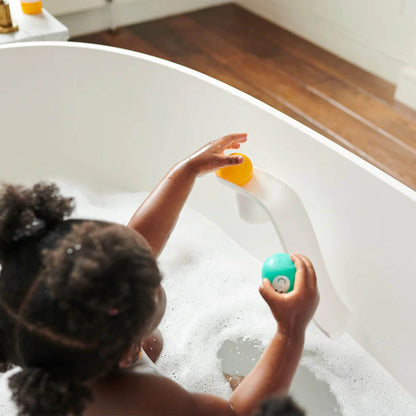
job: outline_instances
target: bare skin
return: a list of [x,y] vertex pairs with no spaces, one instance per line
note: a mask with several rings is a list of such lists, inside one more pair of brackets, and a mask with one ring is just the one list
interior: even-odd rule
[[[195,181],[196,177],[208,173],[225,166],[242,163],[241,157],[224,155],[224,151],[228,149],[237,150],[247,139],[247,135],[244,133],[225,136],[217,140],[212,141],[172,168],[137,210],[127,225],[141,234],[149,243],[155,257],[158,257],[173,230],[179,215]],[[143,341],[142,347],[152,361],[155,362],[159,356],[163,347],[163,338],[161,332],[158,330]]]
[[[294,253],[291,257],[297,269],[294,290],[288,294],[280,294],[274,291],[269,281],[265,278],[260,289],[260,294],[267,303],[277,324],[277,330],[272,340],[256,366],[237,387],[228,401],[213,395],[190,393],[170,379],[160,376],[136,373],[129,368],[143,341],[143,346],[151,345],[152,337],[148,337],[156,328],[163,314],[165,306],[163,288],[158,288],[155,293],[157,309],[149,324],[138,337],[137,342],[125,355],[119,364],[121,370],[92,383],[92,389],[95,400],[86,409],[85,415],[155,415],[208,415],[248,415],[258,408],[261,401],[271,396],[283,396],[287,394],[301,355],[304,343],[304,334],[307,326],[313,315],[319,300],[314,269],[308,258]],[[213,171],[223,166],[241,163],[242,160],[222,154],[225,149],[237,149],[246,139],[246,134],[226,136],[210,143],[177,165],[168,173],[135,213],[129,223],[130,227],[145,237],[156,257],[160,254],[175,224],[181,210],[191,190],[197,176]]]
[[180,162],[170,170],[137,210],[127,225],[140,233],[148,242],[156,259],[165,245],[175,225],[179,215],[197,177],[214,171],[222,167],[242,163],[242,156],[235,156],[225,155],[224,151],[228,149],[238,149],[247,139],[247,134],[232,134],[211,142],[203,147],[186,159]]

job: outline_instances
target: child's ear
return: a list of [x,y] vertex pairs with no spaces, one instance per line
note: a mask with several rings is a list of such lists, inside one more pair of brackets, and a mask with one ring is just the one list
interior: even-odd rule
[[125,356],[119,361],[118,366],[121,369],[126,369],[130,367],[132,362],[130,358],[129,360],[129,357]]
[[131,345],[133,346],[130,346],[128,350],[127,350],[119,361],[118,365],[120,369],[126,369],[130,367],[132,365],[134,356],[135,346],[136,345]]

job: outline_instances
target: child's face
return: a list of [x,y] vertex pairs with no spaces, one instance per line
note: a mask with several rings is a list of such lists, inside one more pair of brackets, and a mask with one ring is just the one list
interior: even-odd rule
[[166,296],[163,289],[160,285],[155,291],[155,302],[156,308],[154,314],[150,318],[148,325],[146,327],[130,346],[122,358],[119,362],[119,366],[121,369],[125,369],[129,368],[136,363],[140,356],[143,341],[148,337],[155,331],[159,324],[164,314],[166,305]]
[[[130,347],[119,364],[120,368],[128,368],[138,359],[142,342],[156,330],[164,315],[166,308],[166,295],[163,287],[160,285],[155,288],[153,296],[155,307],[154,313],[149,318],[145,327],[137,337],[134,343]],[[140,246],[151,250],[150,246],[144,238],[137,232],[128,227],[121,226],[132,235]]]
[[[142,339],[146,338],[146,337],[151,335],[157,327],[161,321],[164,315],[166,307],[166,295],[163,288],[160,284],[155,290],[154,294],[155,310],[153,314],[149,319],[148,323],[143,331],[141,335]],[[127,232],[131,233],[137,242],[141,247],[146,247],[150,252],[151,249],[148,243],[143,236],[129,227],[125,227]]]
[[155,305],[155,309],[154,313],[151,317],[147,326],[144,332],[144,338],[150,336],[156,329],[160,323],[164,315],[166,308],[166,295],[163,287],[160,285],[156,288],[154,297]]

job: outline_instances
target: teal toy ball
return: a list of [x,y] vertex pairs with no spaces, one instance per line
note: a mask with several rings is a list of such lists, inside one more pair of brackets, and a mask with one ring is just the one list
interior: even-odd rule
[[262,278],[267,278],[271,283],[273,287],[277,292],[282,293],[287,293],[293,290],[294,286],[295,276],[296,272],[296,268],[293,262],[288,254],[282,253],[274,254],[267,258],[262,267]]

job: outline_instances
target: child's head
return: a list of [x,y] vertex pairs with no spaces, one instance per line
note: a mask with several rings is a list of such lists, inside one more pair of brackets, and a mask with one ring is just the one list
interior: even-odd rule
[[12,376],[9,383],[16,401],[22,413],[51,415],[72,413],[80,414],[90,394],[85,385],[85,381],[105,374],[116,368],[123,355],[133,343],[147,335],[158,323],[164,311],[163,291],[160,286],[161,277],[156,262],[146,241],[137,232],[118,224],[95,221],[66,219],[73,210],[73,199],[60,196],[56,185],[39,183],[30,189],[5,184],[0,192],[0,263],[2,267],[0,277],[0,362],[4,368],[14,364],[22,367],[22,371]]

